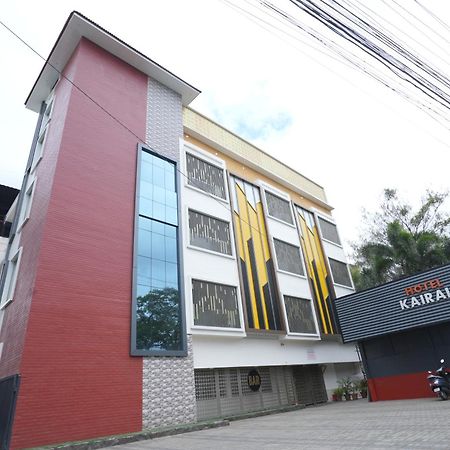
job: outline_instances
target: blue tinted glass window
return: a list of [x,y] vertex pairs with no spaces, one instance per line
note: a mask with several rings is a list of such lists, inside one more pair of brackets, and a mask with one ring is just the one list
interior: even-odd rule
[[159,203],[164,204],[166,203],[165,198],[166,200],[166,191],[163,187],[155,186],[154,185],[153,194],[153,200]]
[[165,176],[165,172],[164,171],[161,167],[153,166],[153,182],[155,186],[159,186],[163,188],[164,188],[165,184],[164,180]]
[[166,222],[173,224],[176,224],[177,222],[177,209],[175,208],[170,207],[166,207],[166,211],[165,209],[166,215]]
[[178,204],[176,188],[176,169],[174,164],[143,150],[141,156],[138,207],[137,245],[136,272],[135,349],[143,354],[166,354],[167,352],[183,350],[182,319],[179,289],[178,243]]
[[165,237],[165,259],[166,261],[176,263],[177,261],[177,246],[176,239],[168,237]]
[[166,209],[165,205],[157,202],[153,202],[153,213],[152,217],[159,221],[165,222],[165,215]]
[[176,238],[176,228],[172,226],[167,226],[166,224],[165,229],[165,236],[172,237],[172,238]]
[[169,283],[176,283],[177,281],[178,275],[178,268],[177,264],[170,263],[166,262],[166,281]]
[[176,170],[174,164],[157,157],[146,152],[143,152],[140,171],[139,202],[139,214],[146,217],[155,219],[161,222],[169,223],[174,225],[178,224],[176,181]]
[[144,181],[152,183],[153,175],[153,167],[151,163],[151,162],[146,161],[142,161],[141,167],[141,171],[140,175],[141,177],[141,181]]
[[177,208],[177,196],[175,192],[167,191],[165,193],[165,204],[173,208]]
[[139,230],[138,235],[138,255],[150,257],[151,255],[152,249],[151,251],[151,246],[152,240],[151,242],[152,233],[148,231],[144,230]]
[[[165,230],[167,226],[164,223],[153,221],[153,228],[152,226],[153,233],[163,236],[165,235]],[[176,232],[176,230],[174,227],[174,231]]]
[[165,237],[159,234],[153,233],[152,234],[152,251],[151,255],[153,259],[165,260]]
[[148,217],[152,217],[153,215],[153,201],[149,199],[142,197],[140,199],[140,213]]
[[138,279],[138,283],[143,283],[150,282],[151,274],[151,259],[149,258],[139,256],[138,259],[138,270],[137,270],[139,281]]
[[152,200],[153,198],[153,185],[152,183],[147,181],[141,180],[140,191],[140,192],[141,197]]
[[165,281],[165,262],[160,260],[154,259],[152,259],[152,279],[161,281]]

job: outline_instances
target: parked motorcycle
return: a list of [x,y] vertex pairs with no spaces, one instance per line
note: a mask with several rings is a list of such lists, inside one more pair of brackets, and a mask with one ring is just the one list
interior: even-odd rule
[[437,394],[442,400],[448,400],[450,393],[450,374],[445,370],[443,365],[445,361],[442,358],[440,361],[441,367],[436,370],[434,374],[430,371],[428,371],[429,375],[427,377],[431,390]]

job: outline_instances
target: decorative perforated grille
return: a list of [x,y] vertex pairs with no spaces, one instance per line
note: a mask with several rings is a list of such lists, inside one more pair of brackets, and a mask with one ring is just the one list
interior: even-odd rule
[[226,195],[223,169],[215,166],[207,162],[188,153],[186,153],[186,167],[188,178],[188,184],[198,188],[203,191],[224,199],[226,199]]
[[290,207],[289,202],[267,191],[265,191],[268,210],[269,215],[276,218],[288,223],[293,224],[293,220]]
[[300,275],[304,275],[304,272],[301,260],[300,253],[300,249],[297,247],[274,238],[274,244],[278,267],[281,270]]
[[209,250],[229,255],[232,255],[229,223],[189,209],[189,221],[190,243],[192,245]]
[[298,333],[315,334],[317,333],[312,310],[312,301],[307,299],[298,298],[290,296],[284,296],[289,328],[290,332]]
[[320,217],[318,217],[318,219],[322,235],[323,238],[339,245],[341,245],[336,225]]
[[248,387],[247,378],[250,368],[199,369],[195,369],[195,378],[197,414],[199,420],[220,417],[225,417],[238,414],[282,406],[296,403],[296,397],[292,367],[261,367],[257,368],[261,378],[261,388],[255,392]]
[[194,371],[195,377],[195,384],[196,400],[205,400],[212,399],[216,397],[216,390],[215,375],[213,371],[208,369],[197,369]]
[[340,261],[335,260],[329,257],[329,262],[334,282],[334,283],[339,284],[350,287],[352,287],[352,285],[348,269],[346,264]]
[[328,399],[323,377],[322,369],[320,365],[307,365],[303,366],[294,366],[294,374],[295,384],[298,402],[306,405],[327,402]]
[[192,292],[194,320],[194,325],[231,328],[240,328],[240,323],[237,291],[236,287],[214,283],[198,280],[192,280]]

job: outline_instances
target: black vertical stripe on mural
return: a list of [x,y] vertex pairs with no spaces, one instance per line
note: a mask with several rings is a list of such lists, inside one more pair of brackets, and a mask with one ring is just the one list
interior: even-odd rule
[[335,309],[334,304],[335,297],[334,288],[331,278],[329,274],[325,277],[326,284],[328,289],[329,295],[325,300],[327,304],[330,317],[334,333],[339,333],[340,329],[337,325]]
[[[320,283],[320,279],[318,273],[316,264],[315,260],[312,260],[312,265],[315,278],[319,296],[318,303],[319,301],[321,305],[323,310],[325,310],[326,306],[326,304],[323,292]],[[321,332],[325,333],[324,327],[326,324],[327,328],[331,328],[327,318],[327,316],[324,312],[323,317],[323,319],[325,322],[324,326],[320,327],[322,328]]]
[[253,283],[253,287],[256,300],[257,312],[259,322],[260,326],[260,329],[266,329],[262,307],[262,301],[259,289],[259,282],[255,256],[254,251],[253,244],[253,240],[251,237],[247,242],[248,249],[249,253],[250,264],[252,272]]
[[272,302],[269,301],[271,297],[269,284],[268,283],[263,286],[264,302],[265,302],[268,321],[269,329],[272,330],[278,329],[276,328],[275,317],[274,312],[272,308]]
[[361,357],[364,372],[365,376],[367,379],[372,378],[370,371],[364,345],[364,341],[357,343]]
[[276,288],[276,282],[274,265],[272,259],[269,259],[266,263],[266,268],[268,276],[268,281],[271,297],[270,296],[271,302],[271,309],[273,313],[275,324],[275,328],[272,329],[281,330],[284,329],[281,322],[279,305],[280,303],[278,296],[278,292]]
[[245,302],[246,306],[247,318],[248,328],[254,328],[254,322],[252,310],[251,299],[248,279],[248,275],[245,261],[241,257],[240,260],[241,270],[243,283]]
[[[317,308],[319,307],[320,300],[317,295],[315,288],[314,280],[312,277],[308,276],[308,277],[310,284],[310,289]],[[321,334],[325,333],[323,323],[319,314],[319,311],[316,309],[319,318],[318,322],[319,324]]]
[[334,315],[334,311],[331,298],[329,297],[328,296],[325,300],[328,309],[330,320],[332,326],[333,334],[337,334],[339,331],[338,332],[338,328],[336,325],[336,321]]
[[337,313],[336,305],[335,303],[335,299],[333,299],[330,301],[331,309],[332,313],[334,322],[336,324],[336,328],[335,329],[337,334],[341,334],[341,327],[339,317]]

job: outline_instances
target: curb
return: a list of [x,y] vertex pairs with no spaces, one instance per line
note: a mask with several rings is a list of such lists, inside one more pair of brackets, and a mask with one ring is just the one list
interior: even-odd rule
[[147,430],[135,433],[131,433],[87,440],[74,442],[70,442],[53,446],[34,447],[32,450],[42,449],[49,450],[92,450],[112,446],[121,445],[144,440],[148,440],[163,437],[207,429],[222,427],[230,425],[228,420],[215,420],[217,421],[201,422],[197,423],[163,428],[159,429]]
[[275,408],[251,412],[237,415],[229,416],[224,417],[224,420],[231,422],[233,421],[246,419],[259,417],[262,416],[274,414],[287,412],[294,411],[306,408],[306,406],[302,404],[298,404],[296,405],[292,405],[279,408]]
[[28,450],[93,450],[113,446],[126,444],[135,442],[186,433],[190,432],[222,427],[230,425],[230,422],[274,414],[288,412],[303,409],[307,406],[302,404],[294,405],[251,412],[227,417],[215,420],[155,429],[121,435],[110,436],[81,441],[71,442],[51,446],[35,447]]

